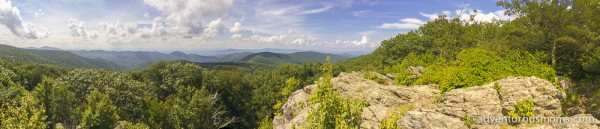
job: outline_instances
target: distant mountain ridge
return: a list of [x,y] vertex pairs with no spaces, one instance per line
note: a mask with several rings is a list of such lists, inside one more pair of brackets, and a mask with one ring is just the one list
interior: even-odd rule
[[50,64],[63,66],[73,68],[97,68],[118,69],[118,65],[108,61],[104,60],[99,60],[91,59],[79,56],[73,53],[68,51],[58,50],[47,50],[31,49],[27,49],[19,48],[7,45],[0,45],[0,59],[7,63],[19,63],[42,64]]
[[337,62],[343,60],[348,59],[348,57],[330,54],[316,52],[308,51],[306,52],[297,52],[289,54],[276,53],[270,52],[262,52],[251,54],[245,57],[240,59],[238,62],[252,63],[257,63],[273,65],[279,65],[287,63],[290,64],[300,64],[310,62],[325,62],[327,56],[330,56],[331,62]]
[[214,62],[219,58],[212,56],[205,56],[194,54],[188,54],[178,51],[173,52],[169,54],[164,53],[160,52],[150,52],[134,51],[136,52],[128,51],[118,52],[114,51],[94,50],[82,50],[78,51],[70,51],[80,56],[93,59],[101,59],[113,62],[121,66],[122,70],[132,70],[138,67],[158,61],[168,61],[181,60],[185,60],[193,62]]
[[[170,53],[138,51],[116,51],[94,50],[73,50],[69,51],[46,46],[37,48],[36,47],[20,48],[4,45],[0,45],[0,58],[6,62],[15,59],[16,62],[23,63],[52,64],[75,68],[103,68],[123,70],[135,70],[144,68],[157,61],[178,61],[182,60],[199,63],[207,63],[207,66],[218,67],[229,65],[257,66],[274,67],[284,64],[300,64],[310,62],[324,62],[328,54],[331,58],[331,62],[337,62],[350,58],[345,56],[309,51],[280,53],[267,51],[259,52],[247,52],[233,53],[216,56],[206,56],[186,53],[179,51],[175,51]],[[248,51],[239,49],[226,49],[233,51]],[[267,49],[272,50],[284,51],[288,49]]]

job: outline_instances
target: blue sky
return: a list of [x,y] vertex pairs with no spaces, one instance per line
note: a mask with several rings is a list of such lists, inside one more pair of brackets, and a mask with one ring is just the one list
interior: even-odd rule
[[81,49],[167,51],[179,50],[188,51],[215,48],[257,49],[262,48],[286,48],[327,51],[350,51],[375,49],[381,41],[417,28],[438,15],[445,14],[449,17],[458,17],[458,13],[468,14],[475,13],[470,10],[478,10],[477,19],[481,21],[488,21],[492,19],[509,20],[515,17],[503,16],[503,8],[495,6],[496,0],[421,0],[417,1],[407,0],[0,0],[0,43],[21,47],[35,47],[48,46],[66,49]]

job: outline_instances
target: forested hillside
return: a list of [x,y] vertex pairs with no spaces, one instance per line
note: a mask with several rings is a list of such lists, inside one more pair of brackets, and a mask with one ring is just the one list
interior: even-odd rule
[[[52,54],[40,54],[47,51],[24,52],[10,47],[1,48],[0,52],[9,52],[31,58],[16,58],[20,63],[14,64],[7,54],[3,54],[0,63],[0,128],[114,128],[118,126],[125,128],[207,128],[273,128],[273,118],[282,114],[282,108],[292,94],[305,86],[316,84],[308,103],[302,103],[300,107],[309,106],[316,108],[307,114],[309,128],[360,128],[362,108],[367,104],[352,98],[344,98],[332,89],[334,84],[330,80],[341,72],[364,71],[364,77],[382,84],[391,83],[401,86],[436,84],[440,98],[453,90],[484,85],[509,76],[534,76],[550,82],[567,95],[562,102],[564,117],[579,113],[600,114],[600,16],[600,0],[551,0],[537,1],[503,0],[497,4],[507,9],[507,13],[519,17],[511,21],[476,22],[473,18],[466,20],[443,16],[427,23],[416,30],[401,34],[384,41],[373,53],[335,63],[326,55],[323,62],[286,64],[290,58],[296,58],[300,61],[316,61],[315,55],[309,53],[304,56],[260,54],[247,59],[241,63],[193,63],[185,61],[157,62],[140,71],[115,71],[108,69],[70,69],[83,62],[68,62],[79,57],[58,59]],[[382,128],[399,128],[393,117],[391,122],[382,121]],[[275,67],[254,63],[260,60],[281,65]],[[509,114],[527,116],[533,109]],[[395,79],[389,82],[382,80],[377,76],[388,76]],[[404,111],[414,107],[408,106],[398,111],[400,118]],[[529,100],[518,103],[528,107]],[[423,72],[415,74],[415,69]]]
[[[599,112],[600,84],[600,78],[600,17],[595,15],[600,13],[600,3],[596,0],[583,0],[569,1],[559,0],[537,1],[506,0],[500,1],[496,4],[507,9],[507,14],[515,15],[519,17],[511,21],[475,22],[472,15],[470,20],[460,20],[443,16],[422,26],[418,29],[383,41],[380,47],[371,54],[362,56],[339,63],[344,71],[367,70],[376,71],[380,73],[392,73],[395,77],[394,83],[402,85],[439,84],[442,91],[448,91],[452,89],[480,85],[508,76],[536,76],[556,83],[563,82],[570,82],[569,86],[561,83],[563,89],[568,95],[565,106],[570,107],[571,111]],[[420,76],[413,76],[410,71],[409,66],[422,66],[425,70]],[[568,114],[572,112],[564,112]]]
[[70,51],[80,56],[92,59],[100,59],[109,61],[119,65],[122,70],[133,70],[146,65],[149,65],[155,62],[160,61],[188,60],[194,62],[212,62],[217,60],[217,57],[207,56],[203,56],[195,54],[187,54],[182,52],[176,51],[169,54],[158,52],[139,52],[141,51],[133,52],[128,51],[120,52],[109,51],[95,50],[89,51]]
[[0,59],[6,61],[6,63],[31,64],[51,64],[58,65],[71,68],[98,68],[117,69],[118,66],[108,61],[102,60],[97,60],[85,58],[72,53],[67,51],[57,50],[46,50],[24,49],[18,48],[6,45],[0,45]]

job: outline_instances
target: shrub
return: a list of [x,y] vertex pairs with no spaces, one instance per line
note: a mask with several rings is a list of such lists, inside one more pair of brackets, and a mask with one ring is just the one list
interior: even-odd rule
[[[534,102],[533,101],[529,99],[524,99],[526,100],[519,101],[515,107],[515,110],[512,110],[508,112],[508,114],[511,118],[515,119],[518,119],[522,117],[526,117],[530,118],[533,117],[534,106]],[[514,122],[516,121],[511,121]]]
[[465,114],[464,119],[463,117],[464,123],[467,127],[471,128],[471,126],[478,124],[474,117],[467,114]]
[[318,87],[316,89],[310,99],[310,102],[314,107],[310,112],[307,119],[308,119],[307,128],[312,129],[312,128],[321,129],[333,129],[340,128],[344,129],[351,128],[360,128],[362,109],[366,106],[365,102],[358,100],[346,99],[341,97],[338,92],[332,90],[333,85],[331,82],[332,76],[332,65],[326,64],[323,68],[324,74],[322,79],[317,82]]
[[125,121],[121,123],[123,128],[126,129],[149,129],[151,128],[147,125],[143,123],[133,123],[126,121]]
[[440,89],[444,92],[457,88],[467,87],[481,85],[509,76],[535,76],[549,80],[554,80],[555,72],[551,66],[541,63],[534,57],[530,54],[526,52],[511,52],[502,57],[495,53],[487,50],[474,48],[464,50],[458,55],[456,60],[444,71],[438,71],[438,75],[444,75],[440,81]]
[[397,123],[397,119],[398,120],[402,118],[404,113],[413,109],[413,105],[412,104],[408,105],[405,105],[399,108],[398,112],[391,113],[387,113],[391,115],[381,121],[381,125],[380,128],[383,129],[400,129],[400,128]]
[[390,73],[395,73],[396,76],[394,80],[394,84],[399,85],[411,85],[415,84],[416,78],[412,78],[410,77],[414,74],[408,70],[408,67],[413,66],[419,66],[426,67],[436,63],[442,60],[441,58],[436,58],[434,55],[430,54],[424,54],[418,55],[414,53],[409,53],[402,61],[400,64],[395,65],[387,70],[386,71]]

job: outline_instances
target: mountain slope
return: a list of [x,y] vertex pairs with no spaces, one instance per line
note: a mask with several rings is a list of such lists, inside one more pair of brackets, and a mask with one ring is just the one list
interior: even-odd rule
[[0,59],[7,63],[12,63],[10,62],[19,63],[44,64],[51,64],[63,66],[73,68],[100,68],[117,69],[118,66],[110,62],[103,60],[97,60],[85,58],[77,55],[68,51],[50,50],[23,49],[11,46],[5,45],[0,45]]
[[187,54],[182,52],[176,51],[169,54],[158,52],[132,52],[128,51],[122,52],[109,51],[97,50],[93,50],[89,51],[71,51],[74,53],[81,56],[94,59],[101,59],[113,62],[119,65],[125,70],[130,70],[158,61],[187,60],[193,62],[211,62],[217,60],[217,57],[205,56],[194,54]]
[[237,62],[254,63],[274,65],[287,64],[301,64],[307,62],[325,62],[326,57],[329,55],[331,59],[331,62],[336,62],[347,59],[347,57],[341,56],[322,53],[316,52],[297,52],[289,54],[285,54],[268,52],[259,52],[261,53],[257,53],[251,54],[241,59]]

